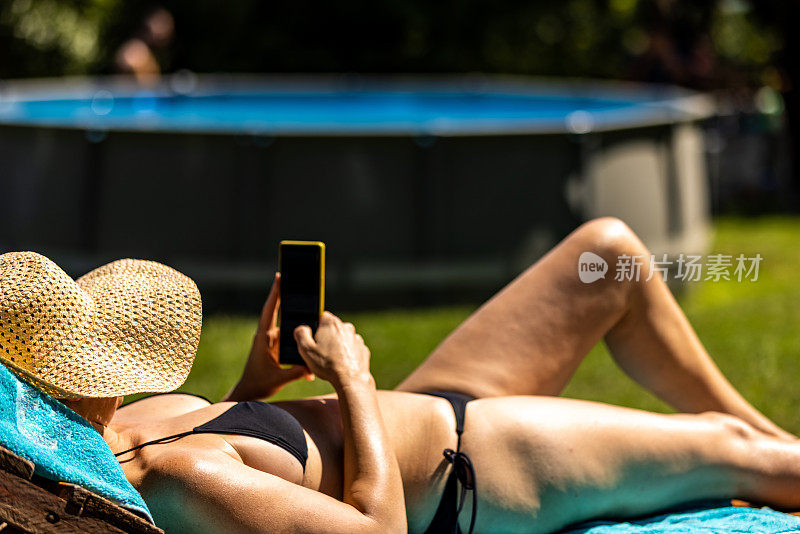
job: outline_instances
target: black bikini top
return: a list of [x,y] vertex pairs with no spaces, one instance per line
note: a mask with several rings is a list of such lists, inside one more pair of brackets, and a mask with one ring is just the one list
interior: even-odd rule
[[294,456],[305,470],[308,453],[307,445],[302,427],[294,417],[284,410],[268,403],[257,401],[247,401],[238,403],[215,418],[188,431],[146,442],[114,455],[120,456],[147,446],[174,440],[193,434],[209,433],[243,435],[261,439],[282,448]]

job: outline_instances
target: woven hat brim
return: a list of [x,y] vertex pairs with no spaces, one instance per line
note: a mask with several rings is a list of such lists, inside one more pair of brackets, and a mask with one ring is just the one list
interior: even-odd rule
[[35,375],[13,363],[8,359],[0,357],[0,361],[15,375],[21,380],[27,382],[47,394],[55,398],[62,399],[73,399],[80,398],[80,396],[65,390],[47,382],[41,380]]
[[165,392],[174,390],[184,382],[190,371],[198,345],[202,320],[202,307],[199,292],[191,279],[172,269],[158,263],[140,260],[119,260],[89,273],[76,282],[94,300],[95,306],[89,330],[91,334],[74,352],[49,368],[40,370],[38,377],[25,373],[41,389],[53,396],[68,398],[83,397],[102,398],[149,392]]

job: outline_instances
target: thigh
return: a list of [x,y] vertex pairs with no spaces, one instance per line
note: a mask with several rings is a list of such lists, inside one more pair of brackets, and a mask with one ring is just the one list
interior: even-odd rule
[[[418,392],[436,390],[458,391],[477,397],[505,395],[558,395],[585,355],[624,314],[628,285],[614,281],[613,271],[618,252],[630,248],[632,232],[624,223],[614,219],[600,219],[584,224],[487,302],[445,339],[425,361],[398,386],[398,390]],[[582,283],[578,276],[578,258],[586,250],[601,255],[610,266],[606,277],[589,284]]]
[[[462,447],[475,465],[479,500],[476,531],[531,532],[551,532],[573,523],[601,517],[628,517],[655,512],[676,505],[696,500],[734,497],[743,480],[743,442],[736,437],[746,430],[746,425],[736,428],[737,419],[719,414],[689,415],[685,414],[665,415],[571,399],[518,396],[475,400],[469,404]],[[460,518],[462,527],[469,518],[471,509],[466,509]]]

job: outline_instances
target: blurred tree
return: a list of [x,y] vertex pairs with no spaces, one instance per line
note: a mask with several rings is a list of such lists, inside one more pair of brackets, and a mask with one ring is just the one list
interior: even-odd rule
[[[800,14],[800,3],[796,0],[760,0],[753,4],[754,12],[763,25],[770,30],[769,35],[783,46],[776,47],[774,55],[774,67],[765,71],[765,82],[778,87],[783,93],[790,136],[792,155],[800,154],[800,59],[800,36],[794,26]],[[791,200],[794,207],[800,206],[800,166],[796,155],[793,161],[794,167],[792,174],[793,182],[792,191],[795,197]]]
[[795,1],[769,0],[751,5],[744,0],[699,0],[690,3],[673,0],[568,0],[561,2],[536,2],[517,0],[349,0],[337,3],[314,1],[239,0],[223,4],[208,0],[56,0],[3,0],[0,4],[0,77],[13,77],[112,72],[119,47],[140,32],[145,15],[161,5],[174,15],[176,40],[159,58],[166,71],[184,68],[202,72],[495,72],[563,76],[587,76],[665,81],[697,87],[723,87],[732,83],[761,85],[776,60],[780,61],[782,43],[789,37],[787,5],[795,5]]
[[0,4],[0,77],[11,77],[50,76],[68,74],[85,74],[101,49],[98,37],[106,16],[117,8],[118,0],[3,0]]

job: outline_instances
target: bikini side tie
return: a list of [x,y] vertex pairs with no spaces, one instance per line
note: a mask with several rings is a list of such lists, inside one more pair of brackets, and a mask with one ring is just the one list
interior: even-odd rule
[[[444,450],[443,456],[453,467],[455,475],[461,486],[461,490],[456,513],[456,517],[458,517],[465,503],[467,490],[472,492],[472,510],[470,524],[467,534],[472,534],[476,518],[477,510],[477,502],[476,477],[474,467],[468,455],[460,451],[455,451],[449,448]],[[458,525],[456,521],[454,532],[458,532]]]

